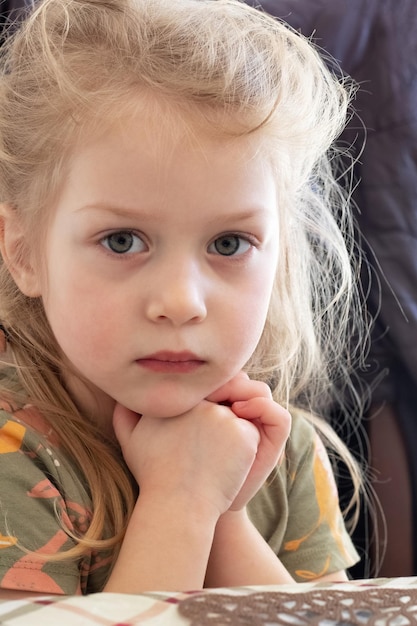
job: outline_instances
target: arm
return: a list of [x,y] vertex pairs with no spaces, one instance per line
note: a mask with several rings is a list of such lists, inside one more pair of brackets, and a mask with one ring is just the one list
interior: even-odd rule
[[[273,401],[269,389],[261,383],[250,381],[245,375],[240,375],[210,397],[210,399],[230,403],[233,409],[240,417],[253,420],[260,432],[260,441],[256,458],[244,485],[229,511],[222,515],[217,524],[206,577],[206,586],[228,586],[290,583],[295,581],[286,568],[255,527],[247,515],[245,505],[255,494],[279,462],[289,433],[291,422],[288,413]],[[313,441],[318,441],[312,428],[308,426],[307,431],[297,432],[303,441],[296,444],[303,458],[303,447],[314,449]],[[335,489],[326,492],[326,499],[329,498],[329,505],[338,511],[336,490],[330,476],[331,469],[329,464],[322,482],[329,480]],[[347,580],[347,574],[343,570],[329,574],[316,576],[314,580],[343,582]],[[314,490],[314,484],[306,483],[305,488]],[[315,475],[313,468],[309,465],[307,471]],[[312,518],[316,516],[312,508]],[[290,449],[295,443],[291,442]]]
[[255,458],[259,436],[256,427],[246,420],[237,419],[235,414],[227,407],[204,401],[187,413],[175,418],[141,418],[120,406],[116,408],[114,419],[115,430],[126,461],[140,486],[140,495],[132,516],[116,563],[104,591],[135,593],[147,590],[182,590],[203,588],[205,576],[216,524],[220,516],[231,506],[246,478]]
[[294,583],[294,580],[248,518],[246,509],[236,511],[230,511],[221,516],[217,525],[206,576],[205,587],[221,587]]
[[189,499],[172,494],[146,496],[141,494],[129,523],[122,547],[111,576],[103,590],[109,592],[134,593],[155,590],[173,591],[182,590],[199,589],[203,587],[205,574],[213,537],[216,519],[204,506],[199,507]]
[[338,494],[332,467],[328,455],[311,422],[308,415],[294,408],[292,412],[293,419],[291,433],[287,443],[284,463],[273,471],[266,482],[246,507],[250,519],[297,582],[307,582],[334,577],[338,580],[346,580],[345,570],[353,565],[359,558],[346,529],[338,500]]
[[[205,582],[205,587],[222,587],[256,585],[268,585],[294,583],[294,579],[249,519],[245,509],[235,512],[228,512],[221,516],[217,524]],[[348,582],[347,572],[341,571],[315,578],[314,582]]]
[[257,426],[260,437],[256,458],[245,482],[229,510],[221,516],[217,524],[206,577],[206,586],[231,586],[290,583],[295,581],[260,534],[247,516],[245,506],[265,481],[282,456],[291,425],[289,413],[273,401],[269,388],[262,383],[252,381],[245,375],[240,375],[210,397],[210,399],[230,403],[234,412],[242,419],[249,419]]

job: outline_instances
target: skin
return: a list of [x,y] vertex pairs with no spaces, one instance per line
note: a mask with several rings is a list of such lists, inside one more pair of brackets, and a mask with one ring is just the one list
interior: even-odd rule
[[[271,170],[264,167],[264,159],[254,153],[258,146],[243,139],[228,142],[202,137],[188,143],[172,140],[173,145],[155,146],[154,135],[161,132],[140,115],[78,150],[74,156],[51,222],[44,252],[47,268],[39,278],[39,289],[52,329],[72,367],[91,383],[95,401],[105,405],[108,397],[140,414],[156,417],[172,417],[186,412],[241,371],[257,345],[266,319],[278,256],[278,222],[275,185]],[[189,371],[183,373],[166,364],[156,373],[144,359],[161,351],[194,353]],[[89,393],[77,388],[74,392],[79,404],[88,412],[96,412]],[[216,245],[226,249],[236,246],[236,253],[227,255],[217,252]],[[72,388],[79,384],[78,377],[67,382]],[[113,406],[109,406],[106,418],[110,423]],[[124,251],[115,254],[117,244]]]
[[[48,319],[70,367],[65,381],[79,407],[118,439],[125,459],[141,490],[120,551],[105,591],[134,593],[151,589],[177,590],[216,586],[292,582],[292,578],[249,521],[244,507],[280,460],[290,429],[290,414],[273,401],[268,386],[249,379],[242,370],[257,345],[265,323],[279,255],[277,188],[272,170],[262,151],[262,137],[253,136],[227,140],[211,137],[198,126],[188,139],[177,140],[161,117],[151,111],[135,114],[103,135],[77,147],[73,154],[62,189],[49,223],[41,266],[33,259],[19,264],[12,255],[23,229],[12,212],[3,206],[2,253],[23,293],[42,298]],[[347,579],[342,572],[325,578],[335,580]]]

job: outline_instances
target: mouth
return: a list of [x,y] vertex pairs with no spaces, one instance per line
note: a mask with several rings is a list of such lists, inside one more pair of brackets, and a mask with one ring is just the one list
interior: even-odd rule
[[138,365],[148,370],[159,373],[190,373],[204,365],[205,361],[189,351],[178,352],[162,351],[144,357],[137,360]]

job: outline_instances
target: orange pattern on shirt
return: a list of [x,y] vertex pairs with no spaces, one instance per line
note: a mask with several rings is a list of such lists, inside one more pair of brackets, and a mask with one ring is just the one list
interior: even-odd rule
[[4,454],[11,453],[18,451],[21,447],[22,443],[26,430],[26,428],[21,424],[17,423],[13,421],[7,421],[5,425],[0,429],[0,454]]
[[[338,524],[339,519],[338,514],[338,499],[337,488],[335,483],[331,466],[324,446],[320,439],[316,436],[315,445],[315,451],[313,465],[313,469],[316,499],[318,507],[318,515],[316,523],[311,527],[308,533],[303,536],[285,543],[285,550],[290,551],[297,551],[302,543],[306,541],[317,529],[323,523],[327,524],[341,552],[345,554],[349,558],[347,551],[343,542],[341,531]],[[314,572],[307,570],[297,570],[296,574],[304,579],[313,579],[325,575],[330,564],[330,557],[328,557],[325,562],[320,572]]]
[[2,535],[0,532],[0,549],[5,549],[10,547],[16,544],[17,542],[17,538],[12,536],[8,536]]

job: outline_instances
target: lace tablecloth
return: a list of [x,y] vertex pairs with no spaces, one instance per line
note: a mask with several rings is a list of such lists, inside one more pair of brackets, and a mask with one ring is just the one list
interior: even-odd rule
[[308,626],[312,625],[329,626],[400,626],[417,625],[417,578],[405,578],[363,580],[346,583],[307,583],[292,585],[207,590],[203,592],[175,593],[152,592],[135,595],[100,593],[87,596],[57,597],[47,596],[30,600],[0,601],[0,624],[7,626],[126,626],[146,625],[151,626]]

